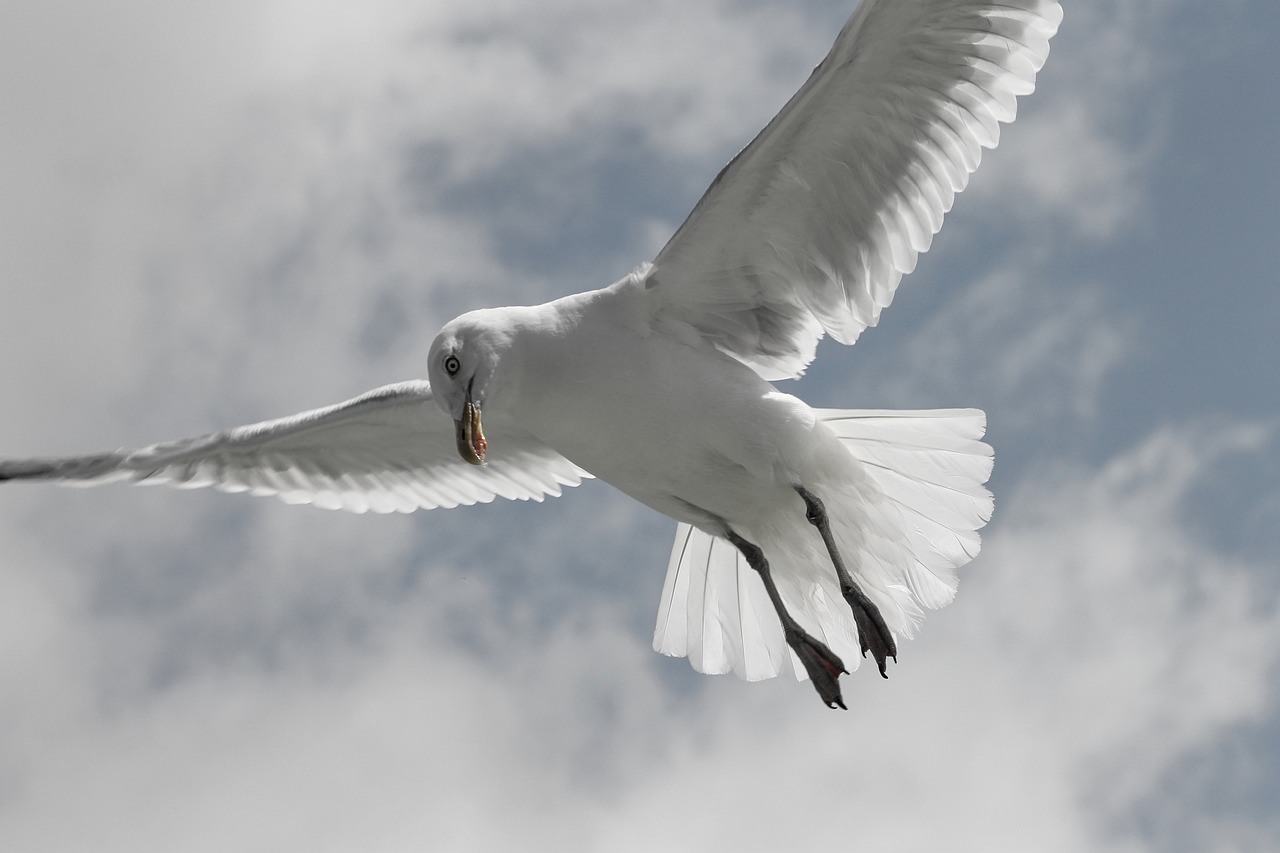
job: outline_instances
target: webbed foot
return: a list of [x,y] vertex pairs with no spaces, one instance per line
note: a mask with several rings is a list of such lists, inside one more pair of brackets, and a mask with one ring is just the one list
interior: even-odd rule
[[858,630],[861,649],[864,658],[869,650],[872,654],[882,677],[887,678],[887,659],[892,658],[896,664],[896,644],[878,608],[861,589],[856,583],[850,580],[848,584],[842,583],[842,592],[852,610]]
[[827,646],[801,630],[787,633],[787,641],[805,667],[809,677],[823,702],[830,708],[838,707],[847,710],[838,681],[839,676],[848,672],[840,658],[831,651]]

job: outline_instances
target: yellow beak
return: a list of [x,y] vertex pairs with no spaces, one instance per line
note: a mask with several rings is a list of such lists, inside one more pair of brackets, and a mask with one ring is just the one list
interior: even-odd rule
[[459,453],[468,463],[479,466],[484,465],[487,448],[487,442],[483,434],[480,408],[474,404],[468,390],[462,419],[455,421],[457,446]]

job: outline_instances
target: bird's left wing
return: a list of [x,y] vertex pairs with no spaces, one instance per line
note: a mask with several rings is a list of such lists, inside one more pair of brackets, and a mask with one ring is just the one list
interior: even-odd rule
[[756,138],[724,168],[675,235],[656,257],[645,282],[667,316],[695,328],[706,340],[771,379],[797,376],[809,362],[824,331],[847,345],[878,320],[903,275],[911,271],[980,160],[982,149],[996,147],[1001,123],[1014,120],[1017,97],[1031,93],[1063,14],[1057,0],[864,0],[812,76]]
[[396,512],[488,502],[497,497],[540,500],[591,476],[514,425],[486,417],[485,427],[495,447],[483,468],[468,464],[457,453],[454,424],[434,401],[427,381],[409,381],[382,387],[337,405],[194,438],[94,455],[40,459],[0,460],[0,480],[48,480],[76,486],[118,482],[167,484],[183,488],[212,487],[225,491],[277,496],[286,502],[359,512]]

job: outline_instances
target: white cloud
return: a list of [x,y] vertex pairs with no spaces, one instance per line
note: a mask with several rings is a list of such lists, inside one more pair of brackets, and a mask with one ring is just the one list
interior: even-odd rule
[[[731,149],[748,138],[793,86],[773,73],[781,57],[799,61],[798,78],[824,41],[797,12],[667,4],[661,9],[565,2],[540,6],[537,15],[509,3],[420,5],[389,0],[333,13],[291,2],[233,4],[195,10],[138,0],[73,15],[57,3],[33,7],[6,28],[6,57],[23,86],[7,90],[0,162],[6,193],[0,278],[27,283],[0,296],[6,390],[46,410],[90,409],[111,417],[126,382],[148,398],[150,429],[191,431],[210,420],[271,415],[275,405],[308,406],[415,369],[430,333],[394,337],[380,360],[350,347],[386,333],[385,318],[398,317],[406,329],[433,329],[457,310],[509,297],[536,302],[564,286],[499,263],[486,213],[465,217],[421,183],[406,187],[406,158],[415,150],[437,151],[454,180],[467,180],[525,148],[590,135],[619,120],[631,123],[669,156],[688,158]],[[21,438],[23,447],[51,438],[44,427]],[[23,362],[40,364],[39,381],[17,368]],[[66,424],[58,446],[78,440]]]
[[[7,649],[4,806],[0,806],[0,839],[19,848],[41,840],[45,849],[308,849],[502,849],[522,845],[567,849],[773,849],[783,840],[802,848],[857,842],[864,846],[1125,850],[1141,841],[1116,833],[1184,758],[1275,711],[1270,675],[1280,662],[1280,616],[1248,566],[1187,536],[1184,518],[1223,455],[1272,452],[1273,432],[1240,424],[1215,430],[1167,430],[1094,472],[1067,470],[1026,480],[1009,496],[981,559],[964,577],[960,598],[904,650],[889,682],[851,676],[846,687],[851,713],[828,713],[801,683],[702,679],[692,696],[655,675],[667,665],[610,605],[567,600],[557,625],[504,612],[493,580],[449,572],[415,574],[396,596],[379,591],[406,540],[374,518],[325,532],[335,516],[282,507],[251,535],[244,569],[158,610],[110,617],[48,580],[28,596],[45,641]],[[147,686],[147,677],[183,630],[197,634],[196,647],[170,679]],[[20,591],[48,558],[20,553],[4,572],[5,589]],[[644,542],[646,571],[658,573],[663,543]],[[529,571],[552,571],[555,557],[532,551]],[[567,517],[545,536],[572,537],[576,520]],[[1186,814],[1170,809],[1160,819],[1183,826]],[[1219,830],[1205,815],[1196,817],[1197,832]],[[651,601],[617,604],[651,611]]]

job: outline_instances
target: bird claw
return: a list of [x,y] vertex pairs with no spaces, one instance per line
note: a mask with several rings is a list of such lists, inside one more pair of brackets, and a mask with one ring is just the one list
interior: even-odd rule
[[875,659],[881,676],[887,678],[887,659],[892,658],[896,664],[896,644],[878,608],[855,584],[851,589],[846,588],[843,593],[852,610],[858,630],[861,650],[863,658],[870,651]]
[[838,682],[839,676],[848,672],[840,658],[819,641],[801,632],[787,638],[788,642],[805,668],[811,681],[824,703],[830,708],[838,707],[847,710]]

